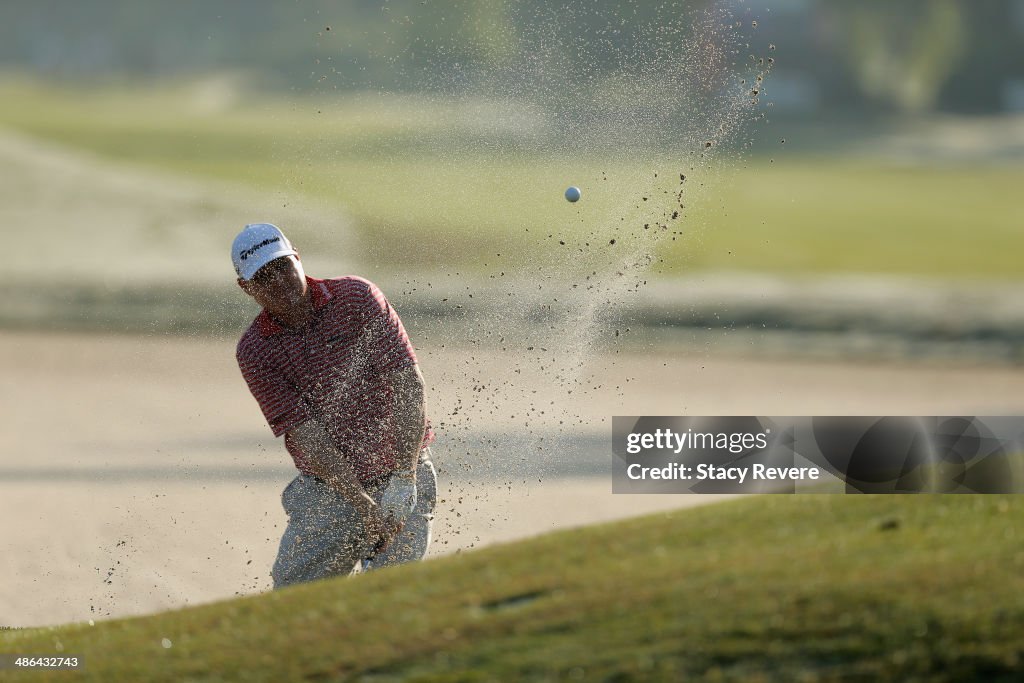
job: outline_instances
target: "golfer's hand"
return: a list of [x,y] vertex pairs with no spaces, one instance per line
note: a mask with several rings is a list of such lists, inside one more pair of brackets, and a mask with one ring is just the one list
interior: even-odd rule
[[360,511],[363,516],[363,523],[368,545],[373,549],[373,554],[378,554],[385,549],[400,529],[400,525],[396,524],[390,516],[385,515],[384,511],[370,498],[368,502]]
[[379,507],[375,504],[367,506],[363,512],[363,523],[366,536],[372,546],[383,535],[385,527],[385,521]]

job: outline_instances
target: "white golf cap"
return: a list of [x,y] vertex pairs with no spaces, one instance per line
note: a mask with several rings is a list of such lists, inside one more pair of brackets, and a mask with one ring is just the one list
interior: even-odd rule
[[247,225],[235,238],[232,247],[232,258],[235,270],[239,277],[245,280],[251,280],[258,270],[269,262],[282,256],[297,255],[297,253],[280,229],[270,223],[256,223]]

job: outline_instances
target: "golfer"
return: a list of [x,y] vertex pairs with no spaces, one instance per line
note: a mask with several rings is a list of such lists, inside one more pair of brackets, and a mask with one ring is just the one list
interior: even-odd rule
[[354,275],[323,280],[305,276],[298,252],[276,226],[262,223],[248,225],[233,241],[232,256],[240,287],[263,308],[237,344],[237,360],[242,374],[275,436],[281,436],[300,474],[282,491],[282,504],[289,518],[272,572],[274,588],[421,559],[429,546],[436,495],[436,478],[428,446],[434,439],[426,414],[423,380],[412,345],[398,316],[376,285]]

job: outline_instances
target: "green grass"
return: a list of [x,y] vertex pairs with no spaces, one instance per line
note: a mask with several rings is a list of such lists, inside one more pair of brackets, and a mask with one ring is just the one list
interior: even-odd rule
[[[568,151],[564,140],[545,152],[536,122],[526,114],[520,130],[497,132],[490,123],[495,103],[452,103],[405,97],[292,100],[244,97],[222,110],[205,109],[195,87],[59,89],[18,81],[0,83],[0,124],[120,161],[284,192],[296,201],[345,212],[353,219],[366,257],[395,269],[434,267],[478,272],[545,259],[614,262],[628,260],[624,253],[652,253],[662,260],[655,269],[670,274],[705,268],[786,273],[858,272],[960,278],[1019,278],[1024,276],[1024,210],[1016,195],[1024,180],[1024,168],[1013,166],[904,166],[845,159],[815,160],[793,156],[736,160],[725,150],[711,164],[685,151],[662,150],[656,155],[630,149],[604,156],[584,150]],[[673,222],[662,217],[676,208],[679,172],[688,174],[681,217]],[[566,204],[560,193],[569,183],[582,186],[585,198],[577,205]],[[668,224],[664,232],[643,225]]]
[[[46,629],[0,631],[0,651],[30,654],[62,653],[84,656],[90,680],[256,680],[497,681],[573,679],[612,681],[702,679],[759,681],[828,680],[907,681],[1019,680],[1024,669],[1024,555],[1020,543],[1024,503],[1016,496],[802,496],[759,497],[555,534],[356,578],[324,581],[267,594],[144,617]],[[68,680],[68,673],[19,674],[16,680]]]

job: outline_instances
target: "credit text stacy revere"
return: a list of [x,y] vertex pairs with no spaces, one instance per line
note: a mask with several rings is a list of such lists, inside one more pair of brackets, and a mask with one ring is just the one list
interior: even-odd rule
[[773,467],[758,463],[749,466],[733,467],[718,466],[709,464],[687,465],[675,463],[660,467],[646,467],[634,462],[627,469],[627,476],[634,480],[676,480],[693,481],[716,480],[732,480],[741,484],[748,480],[803,481],[820,479],[821,475],[818,467]]

